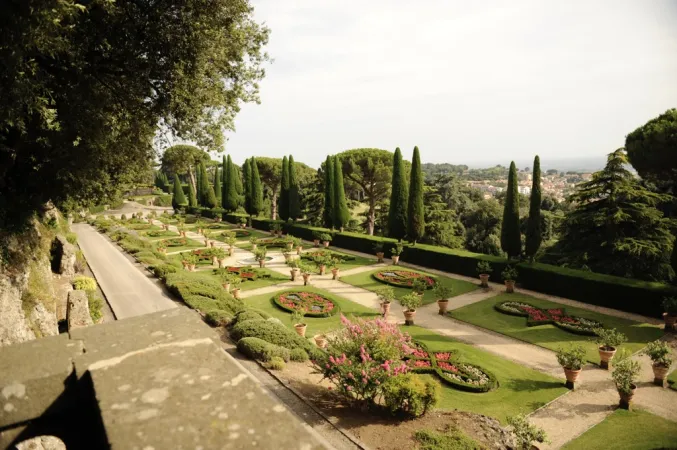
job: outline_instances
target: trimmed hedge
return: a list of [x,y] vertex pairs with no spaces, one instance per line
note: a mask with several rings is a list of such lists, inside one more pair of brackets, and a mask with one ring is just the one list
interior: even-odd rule
[[270,343],[262,339],[254,337],[244,337],[237,344],[237,350],[250,358],[262,361],[270,361],[274,357],[278,357],[282,359],[286,362],[290,360],[290,350],[286,348]]
[[182,298],[184,302],[193,308],[205,313],[214,309],[219,309],[225,311],[234,315],[238,311],[244,309],[244,305],[242,301],[234,298],[229,294],[225,292],[218,282],[208,279],[195,277],[194,275],[182,272],[177,272],[168,274],[165,282],[170,291]]
[[226,311],[215,309],[207,312],[205,318],[206,322],[211,325],[216,327],[221,326],[226,326],[233,321],[233,316]]
[[290,350],[296,348],[300,348],[309,351],[313,344],[308,341],[290,329],[282,325],[266,320],[255,319],[253,320],[237,321],[231,332],[231,336],[236,342],[247,337],[255,337],[270,343],[284,347]]

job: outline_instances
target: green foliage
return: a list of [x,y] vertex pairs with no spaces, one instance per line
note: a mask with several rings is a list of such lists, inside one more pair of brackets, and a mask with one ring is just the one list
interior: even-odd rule
[[600,347],[605,348],[617,348],[622,344],[627,341],[627,336],[614,328],[606,328],[600,327],[594,329],[596,336],[595,341]]
[[476,203],[474,209],[469,212],[465,218],[466,233],[465,248],[471,251],[491,255],[500,256],[503,254],[500,242],[500,238],[502,219],[500,204],[494,199],[482,200]]
[[227,162],[226,155],[223,155],[222,159],[221,182],[221,205],[225,210],[225,200],[227,196],[227,187],[228,189],[227,181],[229,173],[229,168]]
[[544,430],[530,423],[526,415],[520,415],[508,417],[507,422],[512,428],[512,432],[516,440],[517,449],[528,450],[532,447],[532,442],[545,443],[549,443],[548,439]]
[[97,284],[95,279],[90,277],[84,276],[76,276],[73,281],[73,287],[75,290],[94,291],[97,289]]
[[335,203],[334,187],[334,158],[331,156],[327,156],[324,168],[324,203],[323,218],[324,226],[331,229],[333,226]]
[[178,268],[176,266],[169,264],[160,264],[154,265],[151,269],[155,276],[163,280],[166,279],[167,275],[178,272]]
[[187,201],[184,194],[179,178],[176,173],[174,176],[173,187],[172,206],[176,211],[182,207],[187,205]]
[[243,164],[242,169],[243,182],[244,194],[244,208],[247,213],[251,215],[251,190],[252,186],[251,173],[251,159],[246,159]]
[[643,353],[648,356],[649,356],[653,363],[653,364],[669,368],[672,364],[673,360],[671,356],[672,351],[670,346],[666,341],[656,340],[648,343]]
[[519,217],[519,200],[517,171],[514,161],[511,162],[508,180],[507,194],[505,202],[501,232],[501,248],[507,253],[510,258],[515,258],[520,255],[522,246],[521,239]]
[[103,317],[102,308],[103,310],[103,299],[97,294],[95,290],[87,290],[88,305],[90,316],[93,322],[96,323]]
[[629,394],[633,389],[640,373],[641,369],[640,363],[637,361],[632,359],[630,353],[624,350],[615,357],[613,366],[612,377],[618,391],[624,393]]
[[334,194],[333,225],[337,228],[341,228],[347,225],[351,216],[347,205],[343,180],[343,173],[341,159],[335,155],[333,164],[334,174],[333,178],[334,186],[333,190]]
[[504,280],[511,281],[516,281],[519,275],[518,270],[514,267],[509,265],[504,268],[505,269],[501,272],[501,276]]
[[424,203],[423,202],[423,176],[421,170],[420,156],[418,147],[414,147],[412,159],[412,165],[409,186],[409,192],[407,214],[407,235],[408,239],[414,242],[418,241],[423,237],[425,230]]
[[393,287],[389,286],[384,286],[379,288],[373,291],[378,297],[380,302],[384,302],[388,303],[392,302],[395,298],[395,293]]
[[407,215],[409,190],[406,178],[406,172],[400,149],[396,148],[393,158],[392,187],[390,201],[388,221],[388,236],[398,239],[404,238],[406,234],[408,222]]
[[275,356],[276,357],[272,357],[269,361],[264,364],[266,368],[270,369],[271,370],[283,370],[286,366],[285,362],[282,358]]
[[198,205],[196,192],[193,186],[189,185],[188,205],[191,207],[197,207]]
[[66,233],[66,239],[69,243],[74,245],[77,244],[77,235],[74,233]]
[[217,327],[223,327],[229,325],[233,320],[233,315],[229,312],[217,309],[207,311],[205,318],[206,322],[211,325]]
[[567,348],[561,347],[557,350],[556,356],[559,364],[563,367],[570,370],[580,370],[585,359],[586,351],[584,347],[580,345],[571,345]]
[[309,356],[307,352],[304,350],[300,348],[295,348],[290,351],[290,359],[291,361],[300,362],[305,362],[309,360]]
[[415,311],[421,304],[422,300],[422,296],[417,294],[411,293],[413,294],[408,294],[403,296],[399,299],[399,303],[404,307],[406,311]]
[[286,222],[289,218],[289,190],[290,186],[289,179],[289,163],[286,155],[283,158],[282,165],[281,180],[280,193],[279,206],[278,211],[280,219]]
[[383,398],[385,405],[393,414],[398,413],[404,414],[413,417],[418,417],[424,414],[437,404],[439,400],[441,388],[437,381],[429,379],[423,379],[418,375],[410,373],[389,377],[383,385],[382,392]]
[[540,159],[537,154],[534,159],[534,163],[532,181],[532,186],[530,200],[530,205],[525,244],[525,252],[528,257],[533,259],[540,248],[542,238],[541,221],[541,204],[542,200],[541,191],[541,182]]
[[673,108],[668,110],[627,135],[625,145],[629,161],[641,176],[656,182],[665,182],[671,184],[674,193],[675,172],[677,168],[677,156],[674,151],[677,146],[677,109]]
[[199,203],[204,206],[208,208],[215,208],[217,205],[217,203],[213,188],[209,183],[209,179],[204,162],[200,163],[200,186],[198,198]]
[[295,348],[302,348],[309,351],[312,344],[284,325],[266,320],[250,320],[242,321],[238,320],[231,330],[231,337],[236,341],[246,337],[256,337],[268,342],[291,350]]
[[289,361],[290,357],[290,350],[286,348],[270,343],[256,337],[245,337],[238,341],[237,345],[238,351],[239,351],[250,358],[261,361],[269,361],[273,358],[280,358],[284,361]]
[[250,177],[251,181],[250,190],[251,201],[250,208],[250,214],[257,217],[263,210],[263,188],[256,158],[252,157],[250,161]]
[[297,177],[293,156],[290,155],[288,160],[289,182],[288,200],[289,208],[289,218],[295,221],[301,216],[301,207],[299,193],[299,183]]
[[436,283],[436,284],[432,291],[435,298],[439,300],[443,300],[448,299],[452,296],[453,292],[451,287],[443,285],[442,283]]
[[420,443],[418,450],[482,450],[486,448],[467,436],[462,431],[452,428],[448,428],[444,433],[440,433],[429,430],[419,430],[414,433],[414,439]]
[[226,169],[228,172],[224,186],[225,190],[225,193],[222,200],[223,202],[223,208],[228,212],[236,211],[239,205],[239,196],[237,192],[237,183],[236,179],[239,178],[237,170],[231,159],[230,154],[227,157]]
[[491,265],[488,261],[478,261],[476,269],[478,274],[489,274],[493,272]]
[[677,297],[665,297],[663,300],[662,305],[664,312],[668,313],[670,315],[677,315]]
[[256,312],[249,309],[246,309],[246,310],[238,312],[236,316],[238,322],[243,322],[249,320],[261,320],[266,319]]
[[621,148],[609,155],[606,167],[601,171],[594,173],[591,181],[579,184],[569,200],[577,205],[574,210],[567,214],[562,224],[560,240],[553,248],[553,252],[561,255],[560,264],[618,276],[652,280],[670,280],[674,274],[669,262],[674,239],[670,231],[671,223],[656,206],[668,201],[671,197],[650,191],[624,166],[628,162],[625,153]]
[[167,274],[165,282],[168,288],[183,299],[190,306],[203,312],[206,312],[213,309],[220,309],[233,314],[244,307],[243,302],[234,298],[225,292],[221,286],[217,281],[198,276],[199,275],[181,272]]
[[222,177],[220,172],[218,166],[215,166],[214,171],[214,176],[213,191],[215,195],[216,205],[217,207],[222,205],[222,190],[221,179]]

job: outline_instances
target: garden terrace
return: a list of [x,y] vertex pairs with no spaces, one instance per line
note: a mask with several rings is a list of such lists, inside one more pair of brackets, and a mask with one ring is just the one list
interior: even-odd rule
[[290,290],[273,295],[273,302],[280,308],[288,312],[303,312],[305,316],[311,318],[324,317],[328,317],[339,312],[339,307],[330,299],[321,293],[304,290]]
[[170,239],[165,239],[154,242],[156,246],[165,246],[167,250],[167,253],[172,253],[183,252],[193,250],[200,248],[204,248],[204,242],[200,242],[189,238],[168,238]]
[[335,265],[342,271],[346,271],[354,268],[367,266],[378,263],[375,258],[369,258],[349,254],[333,250],[311,248],[301,253],[301,259],[302,261],[309,265],[314,264],[314,261],[317,256],[326,256],[337,259],[339,262]]

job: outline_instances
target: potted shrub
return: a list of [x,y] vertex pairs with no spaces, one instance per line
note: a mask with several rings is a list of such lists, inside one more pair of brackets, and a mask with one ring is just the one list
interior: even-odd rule
[[230,291],[231,287],[234,283],[234,280],[237,279],[239,280],[241,278],[237,275],[232,273],[229,273],[228,271],[224,271],[220,273],[220,276],[223,288],[228,292]]
[[327,347],[327,339],[325,335],[316,335],[314,338],[316,344],[319,348],[323,349]]
[[374,246],[374,250],[378,260],[376,261],[379,263],[383,263],[384,261],[384,251],[383,253],[384,244],[382,240],[379,241],[378,240]]
[[237,241],[237,240],[234,234],[229,234],[224,240],[227,245],[229,246],[228,250],[228,254],[229,256],[233,256],[234,250],[234,246]]
[[422,301],[421,296],[414,293],[406,295],[399,299],[400,304],[404,307],[405,325],[413,325],[416,312],[416,309],[420,306]]
[[299,310],[295,310],[291,315],[291,320],[296,332],[301,336],[305,337],[306,332],[307,328],[307,324],[303,320],[305,315],[304,311]]
[[585,356],[585,348],[581,345],[573,345],[566,348],[559,348],[556,354],[558,363],[563,367],[567,381],[567,385],[570,389],[574,389],[574,384],[577,380],[580,374]]
[[300,255],[303,249],[303,247],[301,239],[294,237],[293,240],[294,248],[295,246],[297,255]]
[[395,298],[394,289],[390,286],[385,286],[379,288],[374,291],[378,297],[380,304],[382,317],[386,318],[390,311],[391,303]]
[[623,333],[619,332],[615,329],[611,329],[598,327],[593,329],[593,330],[596,335],[595,341],[599,346],[599,352],[601,361],[600,366],[604,369],[609,369],[609,365],[615,354],[618,346],[627,341],[627,337]]
[[296,281],[296,278],[299,272],[299,264],[298,260],[292,260],[288,262],[288,266],[290,267],[291,281]]
[[185,238],[186,236],[186,230],[184,226],[183,225],[179,225],[177,228],[181,236]]
[[299,268],[301,272],[304,282],[304,286],[308,286],[310,278],[312,272],[312,268],[305,264],[300,264]]
[[447,286],[443,286],[439,281],[433,290],[433,294],[436,299],[439,310],[439,315],[444,315],[447,313],[448,307],[449,298],[452,294],[452,288]]
[[402,243],[403,242],[397,242],[393,248],[391,248],[391,256],[393,264],[396,265],[399,263],[400,256],[403,251],[404,247]]
[[520,415],[508,417],[507,422],[510,427],[516,442],[516,449],[529,450],[537,449],[533,443],[535,442],[542,443],[548,443],[547,435],[543,429],[530,423],[528,419],[525,415],[520,414]]
[[416,295],[422,296],[427,288],[427,284],[424,280],[420,279],[416,279],[412,282],[411,286],[413,293],[418,294]]
[[641,369],[639,362],[631,359],[629,354],[624,351],[617,359],[612,372],[612,378],[615,384],[620,397],[620,407],[626,409],[630,409],[631,402],[637,388],[636,381]]
[[240,217],[238,220],[239,224],[241,229],[245,229],[246,227],[247,222],[247,218],[245,217]]
[[291,260],[291,258],[292,254],[288,251],[285,251],[281,253],[284,256],[286,264],[287,262],[288,264]]
[[240,294],[241,290],[239,286],[241,285],[242,279],[238,276],[237,276],[232,279],[231,284],[232,288],[231,293],[235,299],[240,299]]
[[203,221],[198,219],[195,223],[196,227],[196,231],[198,234],[202,234],[204,230],[204,225]]
[[649,343],[643,353],[651,358],[654,375],[654,384],[661,386],[664,386],[666,377],[670,370],[673,361],[671,355],[671,349],[669,343],[657,340]]
[[213,264],[216,265],[220,268],[224,267],[226,256],[226,254],[224,250],[219,248],[213,248],[212,251]]
[[291,252],[293,250],[294,246],[294,242],[293,238],[289,238],[286,240],[287,250]]
[[269,227],[270,231],[273,236],[278,236],[278,237],[282,235],[282,225],[279,223],[274,223]]
[[324,275],[326,271],[326,265],[330,262],[330,258],[324,255],[320,255],[315,257],[314,256],[313,260],[316,265],[317,266],[319,271],[319,275]]
[[188,270],[192,272],[195,271],[196,266],[199,260],[198,256],[192,253],[188,253],[182,258],[186,262],[186,266]]
[[506,293],[513,293],[514,291],[515,283],[517,279],[518,275],[517,269],[509,265],[502,271],[501,275],[504,281],[506,288]]
[[331,240],[332,242],[332,237],[330,234],[326,233],[322,233],[320,236],[320,238],[323,242],[323,244],[325,248],[329,247]]
[[313,233],[313,242],[315,247],[319,247],[320,241],[324,233],[323,233],[316,231],[314,232]]
[[490,275],[493,270],[489,262],[487,261],[479,261],[476,269],[478,273],[479,277],[481,281],[481,287],[485,288],[489,287],[488,283]]
[[167,253],[167,249],[166,247],[162,245],[158,245],[157,250],[161,253],[165,254]]
[[256,259],[259,263],[260,268],[261,268],[265,267],[265,263],[267,254],[267,249],[265,246],[260,248],[255,252],[255,257]]
[[258,238],[254,236],[249,237],[249,241],[251,245],[251,250],[252,252],[256,251]]
[[677,297],[665,297],[662,304],[664,311],[663,316],[665,324],[665,331],[675,331],[675,325],[677,322]]
[[338,280],[339,276],[339,272],[340,270],[338,266],[338,260],[333,258],[330,258],[330,263],[332,275],[332,279],[334,280]]

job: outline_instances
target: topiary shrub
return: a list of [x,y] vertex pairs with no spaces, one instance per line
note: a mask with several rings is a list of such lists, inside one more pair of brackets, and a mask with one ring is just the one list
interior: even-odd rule
[[290,351],[290,359],[291,361],[300,362],[304,362],[309,360],[309,356],[307,352],[303,349],[299,348],[296,348]]
[[231,337],[236,341],[246,337],[256,337],[266,341],[289,349],[299,348],[308,349],[312,347],[310,342],[284,326],[265,320],[248,320],[246,321],[238,321],[231,331]]
[[179,269],[177,267],[170,264],[159,264],[153,266],[151,268],[155,276],[163,280],[166,279],[167,275],[172,273],[176,273]]
[[270,343],[262,339],[254,337],[245,337],[240,340],[237,345],[238,351],[239,351],[250,358],[262,361],[269,361],[275,357],[280,358],[284,361],[288,361],[290,358],[290,353],[289,349]]
[[254,311],[249,309],[247,309],[237,313],[236,317],[237,321],[238,322],[242,321],[243,322],[249,320],[262,320],[264,319],[261,315]]
[[277,357],[273,357],[270,361],[265,364],[265,367],[271,370],[283,370],[286,366],[285,361],[281,358]]
[[399,413],[415,417],[423,415],[439,401],[441,388],[438,382],[430,380],[424,380],[419,376],[411,373],[408,373],[389,378],[383,383],[382,390],[383,399],[386,406],[393,414]]
[[205,319],[207,322],[209,324],[216,327],[221,326],[226,326],[234,320],[233,315],[224,310],[215,309],[207,312]]
[[97,284],[94,278],[89,277],[85,276],[76,276],[73,281],[73,288],[76,290],[93,291],[97,289]]
[[221,285],[215,280],[206,279],[196,275],[183,272],[178,272],[167,274],[165,282],[170,291],[181,297],[189,306],[204,312],[214,309],[220,309],[228,312],[234,315],[238,311],[244,309],[244,303],[240,300],[236,299],[224,291]]

